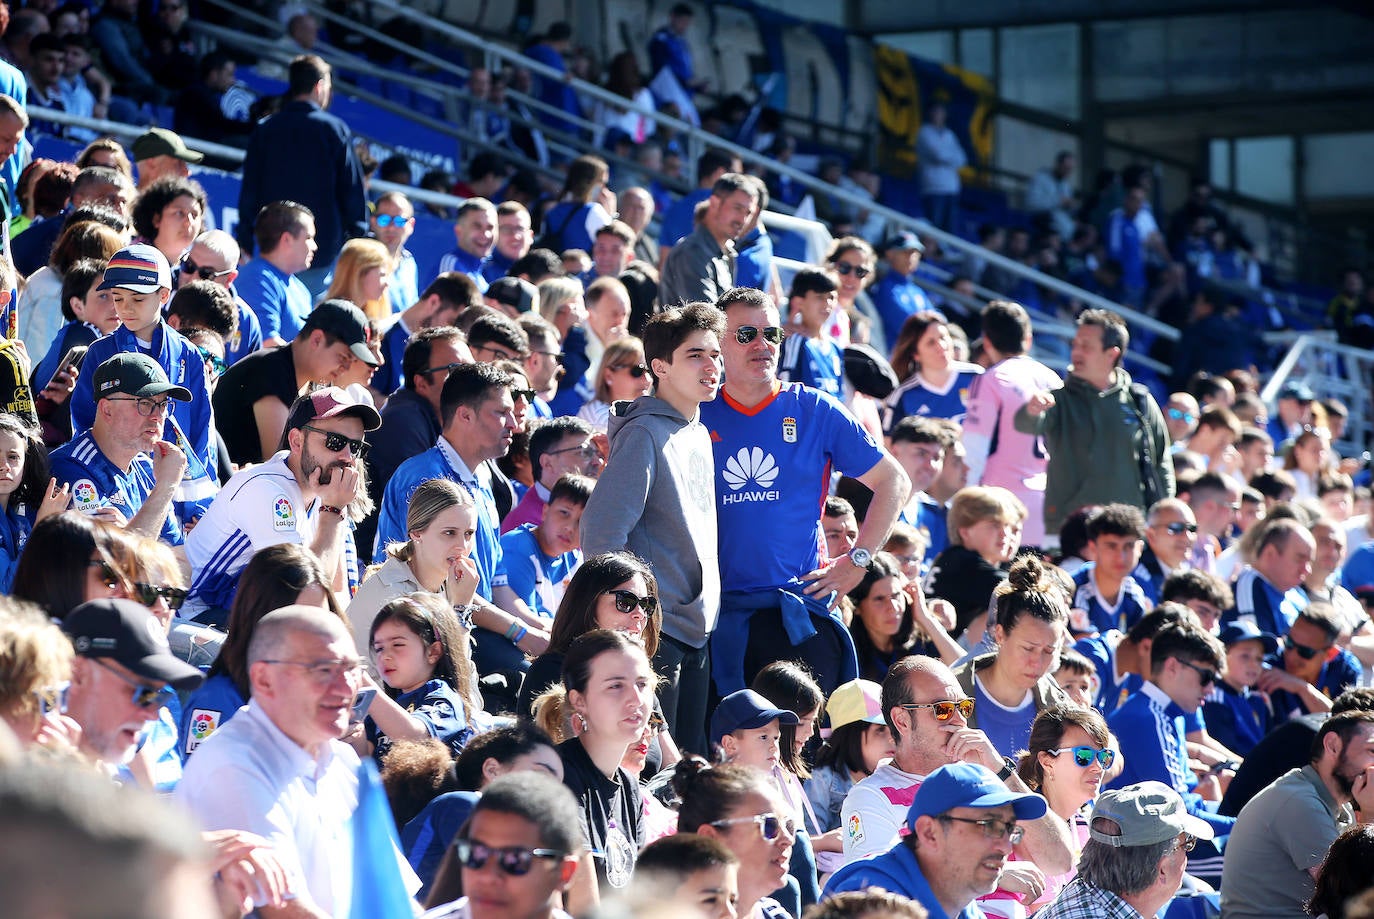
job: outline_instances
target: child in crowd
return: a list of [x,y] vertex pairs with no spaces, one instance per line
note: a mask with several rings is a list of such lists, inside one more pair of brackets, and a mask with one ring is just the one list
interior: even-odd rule
[[805,268],[797,272],[790,290],[787,310],[796,333],[791,335],[784,341],[778,369],[778,377],[785,382],[799,382],[820,390],[838,399],[843,399],[844,365],[843,354],[839,346],[825,334],[824,328],[838,305],[837,282],[833,273],[819,269]]
[[854,508],[850,502],[842,498],[831,496],[825,499],[822,517],[822,527],[829,559],[845,557],[857,542],[859,527]]
[[1267,700],[1260,693],[1251,692],[1263,673],[1265,656],[1277,653],[1278,640],[1271,634],[1260,631],[1253,623],[1239,621],[1224,628],[1219,637],[1226,650],[1226,667],[1215,688],[1204,701],[1202,715],[1209,735],[1228,749],[1243,757],[1248,755],[1269,730],[1272,718]]
[[568,474],[559,478],[552,488],[539,524],[525,523],[500,536],[503,551],[504,571],[496,576],[493,586],[508,586],[527,607],[543,618],[551,620],[561,601],[568,582],[582,559],[580,548],[580,519],[596,481],[586,476]]
[[1074,703],[1086,708],[1092,708],[1098,691],[1095,675],[1095,666],[1084,655],[1071,648],[1066,648],[1060,652],[1058,667],[1052,675],[1056,683]]
[[738,896],[738,858],[719,840],[694,833],[680,833],[654,841],[640,853],[636,868],[636,881],[648,881],[648,890],[659,896],[670,895],[673,903],[700,912],[707,919],[735,919]]

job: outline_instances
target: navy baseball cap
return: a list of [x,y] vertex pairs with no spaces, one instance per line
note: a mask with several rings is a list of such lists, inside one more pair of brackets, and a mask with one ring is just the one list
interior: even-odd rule
[[1262,631],[1253,623],[1245,620],[1239,620],[1223,628],[1219,636],[1220,641],[1227,647],[1242,641],[1251,640],[1257,640],[1261,642],[1266,654],[1275,654],[1278,648],[1278,641],[1276,636],[1271,633]]
[[767,699],[752,690],[744,689],[730,694],[721,700],[710,720],[710,740],[718,743],[722,737],[735,731],[761,727],[776,719],[785,724],[795,725],[799,723],[798,715],[790,711],[773,707]]
[[957,807],[990,808],[1011,804],[1017,820],[1037,819],[1046,813],[1048,806],[1044,798],[1037,794],[1013,792],[990,771],[982,765],[970,763],[955,763],[940,767],[927,776],[917,791],[907,815],[907,827],[913,831],[916,820],[922,816],[937,816]]
[[171,288],[171,270],[166,257],[155,247],[145,244],[134,244],[118,251],[109,260],[98,290],[117,288],[126,289],[145,294]]
[[912,250],[923,253],[925,249],[923,244],[915,233],[908,231],[900,231],[884,241],[879,251],[884,252],[895,250]]

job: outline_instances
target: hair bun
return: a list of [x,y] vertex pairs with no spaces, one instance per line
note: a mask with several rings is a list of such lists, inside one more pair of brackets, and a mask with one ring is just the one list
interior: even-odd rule
[[1044,565],[1038,557],[1028,553],[1017,558],[1012,564],[1008,574],[1008,580],[1010,585],[1014,590],[1022,592],[1033,591],[1040,587],[1046,573]]

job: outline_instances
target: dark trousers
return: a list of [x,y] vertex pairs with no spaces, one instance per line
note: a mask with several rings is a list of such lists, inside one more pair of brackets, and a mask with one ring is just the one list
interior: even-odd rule
[[852,652],[840,642],[834,632],[823,629],[797,646],[791,642],[784,627],[780,609],[773,607],[758,610],[753,614],[744,659],[744,676],[746,684],[750,684],[761,669],[776,661],[799,661],[808,667],[827,696],[842,682],[842,675],[853,670],[852,662],[847,669],[844,662],[851,660]]
[[652,663],[660,681],[657,692],[662,712],[675,742],[684,753],[691,752],[710,758],[711,751],[706,734],[710,687],[709,644],[697,649],[661,633],[659,644]]

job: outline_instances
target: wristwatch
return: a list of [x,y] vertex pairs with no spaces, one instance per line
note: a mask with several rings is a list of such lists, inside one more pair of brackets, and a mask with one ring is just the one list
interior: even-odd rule
[[1016,770],[1016,761],[1009,757],[1003,757],[1003,767],[996,774],[998,779],[1004,781],[1010,777]]
[[862,570],[866,570],[872,561],[872,554],[869,550],[856,546],[848,553],[848,557],[852,564]]

